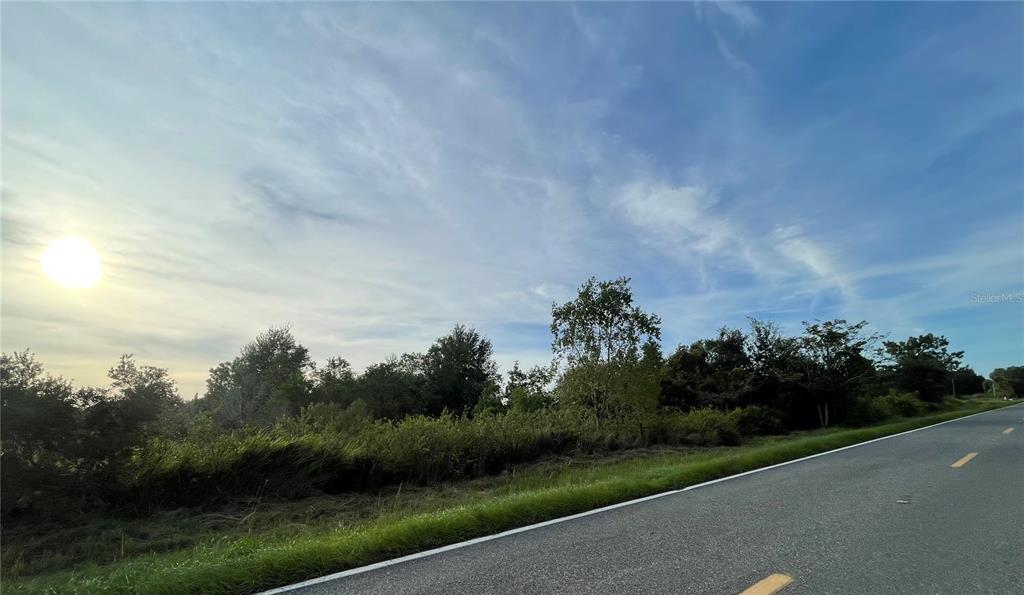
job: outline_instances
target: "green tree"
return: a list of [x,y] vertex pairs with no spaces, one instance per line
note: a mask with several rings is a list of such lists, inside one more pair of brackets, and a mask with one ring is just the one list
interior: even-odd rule
[[802,372],[800,380],[815,407],[820,425],[827,426],[837,417],[834,413],[844,414],[852,398],[863,383],[872,377],[875,371],[873,362],[866,356],[880,337],[876,333],[866,333],[867,322],[850,323],[841,319],[826,321],[804,322],[804,333],[800,338],[800,348]]
[[97,484],[97,491],[102,491],[120,482],[120,476],[134,449],[153,437],[184,434],[186,430],[182,401],[167,369],[137,364],[131,354],[126,354],[107,372],[112,385],[106,390],[84,389],[79,391],[79,401],[82,405],[80,441],[80,451],[76,461],[79,471]]
[[747,337],[741,330],[722,327],[715,338],[700,340],[688,346],[680,346],[666,363],[661,383],[661,405],[685,409],[696,407],[713,407],[721,409],[728,409],[743,403],[745,397],[749,390],[751,363],[746,351]]
[[184,431],[177,424],[182,402],[166,369],[138,365],[129,353],[110,369],[111,386],[105,389],[89,388],[75,389],[68,380],[43,374],[43,367],[29,351],[0,356],[0,444],[2,452],[3,511],[30,506],[41,500],[54,504],[65,499],[100,495],[116,491],[122,483],[122,471],[134,449],[152,437]]
[[778,412],[787,427],[796,428],[810,427],[821,423],[816,411],[811,412],[802,405],[809,399],[804,383],[805,358],[801,351],[800,338],[785,335],[776,323],[750,318],[750,333],[748,343],[748,353],[751,369],[749,392],[747,398],[750,404],[768,407]]
[[40,461],[46,457],[43,453],[59,451],[74,432],[77,422],[77,397],[71,383],[64,378],[45,375],[43,366],[29,350],[0,356],[0,404],[2,411],[0,418],[0,434],[3,444],[3,454],[15,456],[26,461]]
[[502,399],[510,410],[524,412],[536,411],[552,406],[554,402],[554,396],[550,389],[556,370],[554,366],[535,366],[527,371],[522,371],[517,360],[507,374],[507,381],[502,394]]
[[212,412],[215,421],[222,427],[239,427],[246,424],[268,425],[280,417],[297,412],[304,405],[309,403],[310,386],[306,376],[313,368],[307,349],[296,341],[288,327],[275,327],[257,336],[255,340],[243,347],[239,356],[212,369],[207,384],[204,407]]
[[376,419],[400,419],[408,415],[424,413],[422,358],[420,354],[405,354],[400,357],[391,356],[384,362],[368,366],[356,381],[356,393],[360,401],[364,402],[371,416]]
[[55,496],[75,489],[74,466],[81,430],[76,391],[65,378],[44,375],[44,367],[29,350],[0,355],[0,480],[3,488],[0,508],[5,513],[31,506],[37,499]]
[[660,398],[659,402],[660,406],[687,411],[698,406],[701,396],[700,386],[708,374],[707,356],[699,342],[689,345],[679,345],[675,352],[667,358],[660,383]]
[[137,365],[132,354],[126,354],[121,357],[118,363],[109,370],[108,376],[111,380],[111,385],[107,395],[119,404],[121,415],[139,438],[139,443],[148,435],[181,433],[183,420],[180,414],[183,404],[175,383],[171,378],[167,369],[145,365]]
[[323,367],[314,367],[312,374],[312,393],[310,399],[316,403],[332,403],[347,407],[357,398],[356,389],[357,383],[356,376],[347,360],[337,357],[333,357],[327,360]]
[[581,405],[593,411],[599,419],[613,416],[638,406],[657,403],[657,378],[650,387],[650,376],[641,364],[641,347],[660,339],[660,319],[655,315],[646,313],[634,304],[628,278],[623,277],[613,281],[600,281],[592,277],[580,287],[576,299],[561,305],[553,304],[551,329],[553,336],[552,347],[559,362],[564,361],[568,367],[559,382],[560,401]]
[[970,366],[964,366],[957,369],[953,374],[953,383],[956,388],[958,394],[965,395],[971,395],[985,392],[984,383],[985,379],[974,371]]
[[500,378],[493,357],[493,349],[490,341],[473,328],[457,324],[450,333],[437,339],[422,358],[422,366],[426,402],[425,411],[432,415],[438,415],[447,410],[456,414],[471,411],[486,391],[496,391]]
[[990,374],[991,384],[993,388],[993,392],[998,396],[1008,398],[1019,398],[1024,397],[1024,366],[1010,366],[1005,368],[997,368]]
[[962,360],[963,352],[949,352],[949,341],[943,336],[927,334],[909,338],[902,342],[890,341],[883,342],[886,359],[886,371],[895,387],[904,391],[916,392],[923,401],[939,401],[943,395],[951,392],[955,395],[957,391],[955,374]]

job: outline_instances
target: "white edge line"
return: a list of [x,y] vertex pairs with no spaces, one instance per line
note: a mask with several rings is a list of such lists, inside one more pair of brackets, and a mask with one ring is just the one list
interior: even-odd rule
[[[812,459],[888,439],[908,434],[1004,409],[1004,407],[981,412],[894,434],[888,435],[862,442],[755,469],[689,486],[619,503],[494,534],[480,537],[409,555],[335,573],[262,592],[259,595],[273,595],[372,571],[382,568],[455,550],[548,526],[573,520],[700,488],[737,478]],[[1016,404],[1007,407],[1020,406]]]

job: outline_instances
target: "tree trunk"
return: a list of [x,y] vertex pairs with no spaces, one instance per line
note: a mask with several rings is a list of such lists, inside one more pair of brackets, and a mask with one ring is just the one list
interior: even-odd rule
[[819,419],[819,424],[823,427],[827,427],[829,424],[829,405],[827,400],[821,400],[816,403],[816,408]]

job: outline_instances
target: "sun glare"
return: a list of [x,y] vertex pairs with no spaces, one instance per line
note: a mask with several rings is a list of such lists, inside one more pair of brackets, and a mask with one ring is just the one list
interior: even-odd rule
[[43,269],[47,276],[60,285],[71,288],[85,288],[92,287],[99,280],[101,273],[101,264],[99,255],[86,240],[79,238],[63,238],[53,242],[44,253],[41,259]]

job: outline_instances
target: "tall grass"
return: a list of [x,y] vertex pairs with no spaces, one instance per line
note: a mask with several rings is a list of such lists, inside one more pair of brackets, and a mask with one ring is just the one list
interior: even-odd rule
[[[465,417],[446,414],[436,418],[412,416],[396,422],[352,417],[349,411],[323,406],[304,415],[283,421],[272,429],[240,431],[224,434],[199,432],[182,440],[155,440],[135,454],[123,501],[140,504],[142,510],[171,506],[214,506],[225,499],[256,496],[299,498],[318,493],[332,494],[373,490],[384,486],[413,483],[421,485],[498,474],[514,466],[549,456],[592,454],[653,445],[731,446],[741,443],[741,437],[783,432],[777,412],[759,406],[725,412],[705,408],[684,413],[661,412],[602,421],[580,410],[563,409]],[[925,404],[912,395],[892,394],[863,401],[857,413],[863,424],[926,413]]]
[[323,422],[323,412],[318,413],[315,424],[292,419],[269,430],[243,431],[218,435],[196,435],[183,440],[155,440],[136,454],[129,499],[153,506],[210,504],[220,498],[254,495],[301,497],[317,492],[336,493],[365,490],[401,483],[425,484],[496,474],[518,464],[550,455],[587,454],[655,444],[678,445],[733,445],[739,443],[738,415],[709,410],[655,415],[639,418],[601,421],[565,410],[478,416],[473,418],[444,415],[436,419],[416,415],[398,422],[380,421],[335,425]]

